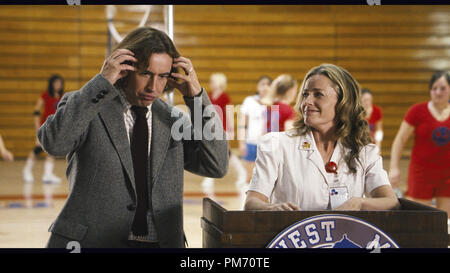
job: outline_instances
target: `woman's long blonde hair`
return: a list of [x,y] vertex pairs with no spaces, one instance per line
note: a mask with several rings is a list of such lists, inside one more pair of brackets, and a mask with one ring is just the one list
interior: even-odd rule
[[303,135],[312,130],[312,128],[305,124],[304,118],[301,109],[303,98],[302,94],[307,80],[314,75],[321,75],[325,76],[331,80],[338,95],[338,100],[335,107],[336,137],[345,147],[350,149],[350,153],[345,155],[344,159],[351,173],[356,173],[355,160],[358,161],[360,149],[371,142],[368,124],[365,118],[365,111],[362,105],[361,100],[360,86],[356,80],[351,75],[348,71],[341,67],[331,64],[322,64],[311,69],[306,75],[302,83],[296,103],[294,108],[298,114],[298,119],[294,122],[294,126],[293,130],[296,136]]

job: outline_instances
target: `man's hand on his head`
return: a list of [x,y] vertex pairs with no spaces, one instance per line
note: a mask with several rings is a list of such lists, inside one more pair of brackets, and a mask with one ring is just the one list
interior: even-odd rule
[[117,82],[116,81],[128,75],[128,71],[136,71],[137,69],[131,64],[137,62],[137,60],[134,56],[133,52],[127,49],[119,49],[115,51],[104,61],[100,74],[104,77],[113,85]]
[[[201,92],[201,86],[191,61],[184,57],[174,58],[173,68],[182,68],[186,74],[176,73],[171,73],[172,78],[168,78],[168,83],[170,87],[178,89],[183,95],[189,97],[193,97],[197,95]],[[176,80],[180,80],[179,82]]]

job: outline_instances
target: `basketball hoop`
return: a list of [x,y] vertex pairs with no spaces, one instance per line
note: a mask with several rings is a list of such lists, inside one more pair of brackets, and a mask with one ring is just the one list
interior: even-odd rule
[[[152,10],[154,14],[159,12],[161,8],[163,8],[164,22],[163,24],[157,24],[153,23],[152,27],[166,32],[173,41],[173,6],[171,5],[158,6],[158,5],[152,7],[151,5],[122,5],[118,6],[112,5],[107,5],[105,9],[108,29],[107,55],[110,54],[113,44],[119,44],[126,35],[122,36],[117,30],[116,25],[119,26],[125,22],[129,23],[131,21],[137,23],[137,20],[132,20],[120,18],[119,14],[123,12],[127,13],[128,12],[137,13],[135,18],[133,14],[133,19],[142,16],[137,27],[142,27],[146,25]],[[164,97],[166,98],[166,102],[170,105],[174,104],[174,89],[168,89],[164,91]],[[148,24],[152,24],[149,21]]]
[[[116,43],[120,43],[121,42],[123,38],[119,33],[116,28],[114,24],[114,18],[117,12],[117,8],[113,5],[107,5],[106,8],[106,17],[109,31],[116,42]],[[128,5],[130,6],[120,7],[126,9],[127,11],[136,12],[143,12],[143,15],[139,23],[138,27],[140,27],[144,26],[148,19],[150,14],[151,9],[151,5]]]

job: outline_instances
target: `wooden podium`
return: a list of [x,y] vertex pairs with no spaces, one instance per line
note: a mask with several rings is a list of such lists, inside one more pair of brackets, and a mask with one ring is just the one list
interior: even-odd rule
[[401,208],[397,210],[385,211],[285,211],[278,212],[268,211],[228,211],[209,198],[203,198],[203,216],[201,220],[201,226],[203,230],[203,248],[264,248],[281,232],[290,225],[307,218],[323,214],[341,214],[359,218],[379,228],[392,238],[401,248],[447,248],[449,244],[449,238],[446,212],[405,199],[399,199]]

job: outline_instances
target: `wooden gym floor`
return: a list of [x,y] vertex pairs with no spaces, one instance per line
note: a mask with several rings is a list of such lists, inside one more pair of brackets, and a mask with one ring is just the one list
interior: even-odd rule
[[[66,162],[63,158],[55,161],[55,174],[64,179],[60,185],[44,185],[41,181],[44,160],[40,159],[36,161],[33,172],[35,179],[34,185],[24,184],[22,177],[22,169],[26,161],[19,159],[13,162],[0,161],[0,248],[40,248],[45,246],[49,236],[48,228],[63,207],[68,191],[68,185],[65,175]],[[202,247],[202,230],[200,224],[200,218],[202,214],[202,199],[201,182],[203,178],[185,171],[184,204],[184,225],[189,247],[198,248]],[[216,180],[215,186],[216,200],[228,210],[239,210],[241,206],[241,201],[234,184],[237,175],[231,165],[229,171],[224,178]],[[402,160],[401,167],[404,180],[408,164],[408,160]],[[385,159],[384,164],[385,168],[389,165],[389,161]],[[402,183],[401,189],[406,190],[405,183]]]

